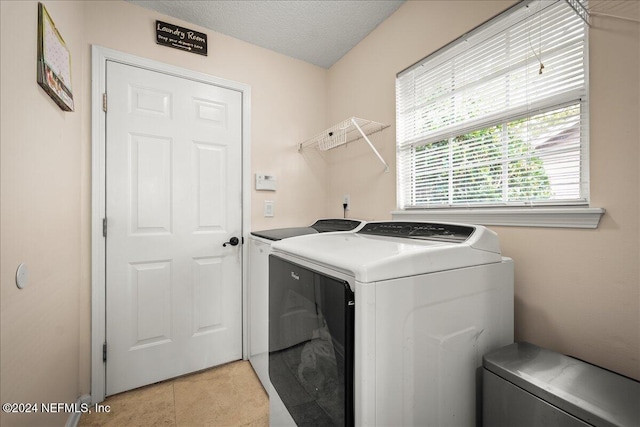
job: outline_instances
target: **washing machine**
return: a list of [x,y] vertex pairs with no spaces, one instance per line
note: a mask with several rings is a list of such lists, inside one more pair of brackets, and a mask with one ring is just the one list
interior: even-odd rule
[[299,236],[273,243],[269,263],[269,343],[270,425],[445,426],[475,426],[480,417],[482,358],[485,353],[513,342],[513,261],[502,256],[498,236],[489,229],[477,225],[385,221],[368,223],[356,232]]
[[250,234],[249,239],[249,293],[248,297],[249,309],[248,328],[249,342],[249,361],[268,394],[270,390],[268,379],[268,329],[267,324],[268,302],[268,257],[271,252],[271,244],[276,241],[302,235],[354,230],[362,225],[363,221],[352,219],[319,219],[312,225],[305,227],[294,227],[255,231]]

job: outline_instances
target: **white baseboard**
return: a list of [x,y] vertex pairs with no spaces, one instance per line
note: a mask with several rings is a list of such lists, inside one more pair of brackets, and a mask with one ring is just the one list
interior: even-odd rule
[[[77,427],[82,413],[81,411],[75,411],[70,414],[68,419],[64,427]],[[86,394],[79,397],[76,402],[76,408],[80,408],[84,405],[90,405],[92,400],[91,395]]]

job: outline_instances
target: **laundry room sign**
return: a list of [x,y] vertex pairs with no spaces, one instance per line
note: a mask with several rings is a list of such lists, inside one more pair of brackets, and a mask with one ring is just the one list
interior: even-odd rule
[[203,33],[157,20],[156,23],[156,43],[162,45],[202,55],[207,56],[207,35]]

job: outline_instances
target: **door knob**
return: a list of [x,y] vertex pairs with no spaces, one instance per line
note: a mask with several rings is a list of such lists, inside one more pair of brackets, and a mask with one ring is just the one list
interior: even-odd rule
[[231,237],[229,241],[224,243],[223,246],[224,247],[226,247],[229,243],[229,245],[234,246],[238,245],[240,241],[239,240],[237,237]]

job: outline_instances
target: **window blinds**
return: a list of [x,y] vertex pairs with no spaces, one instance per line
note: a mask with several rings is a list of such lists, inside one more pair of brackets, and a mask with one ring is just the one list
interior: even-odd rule
[[586,29],[584,23],[564,1],[534,1],[512,8],[460,39],[399,74],[396,81],[398,198],[399,208],[464,206],[475,205],[502,206],[545,204],[586,204],[588,197],[587,160],[588,115],[586,73]]

